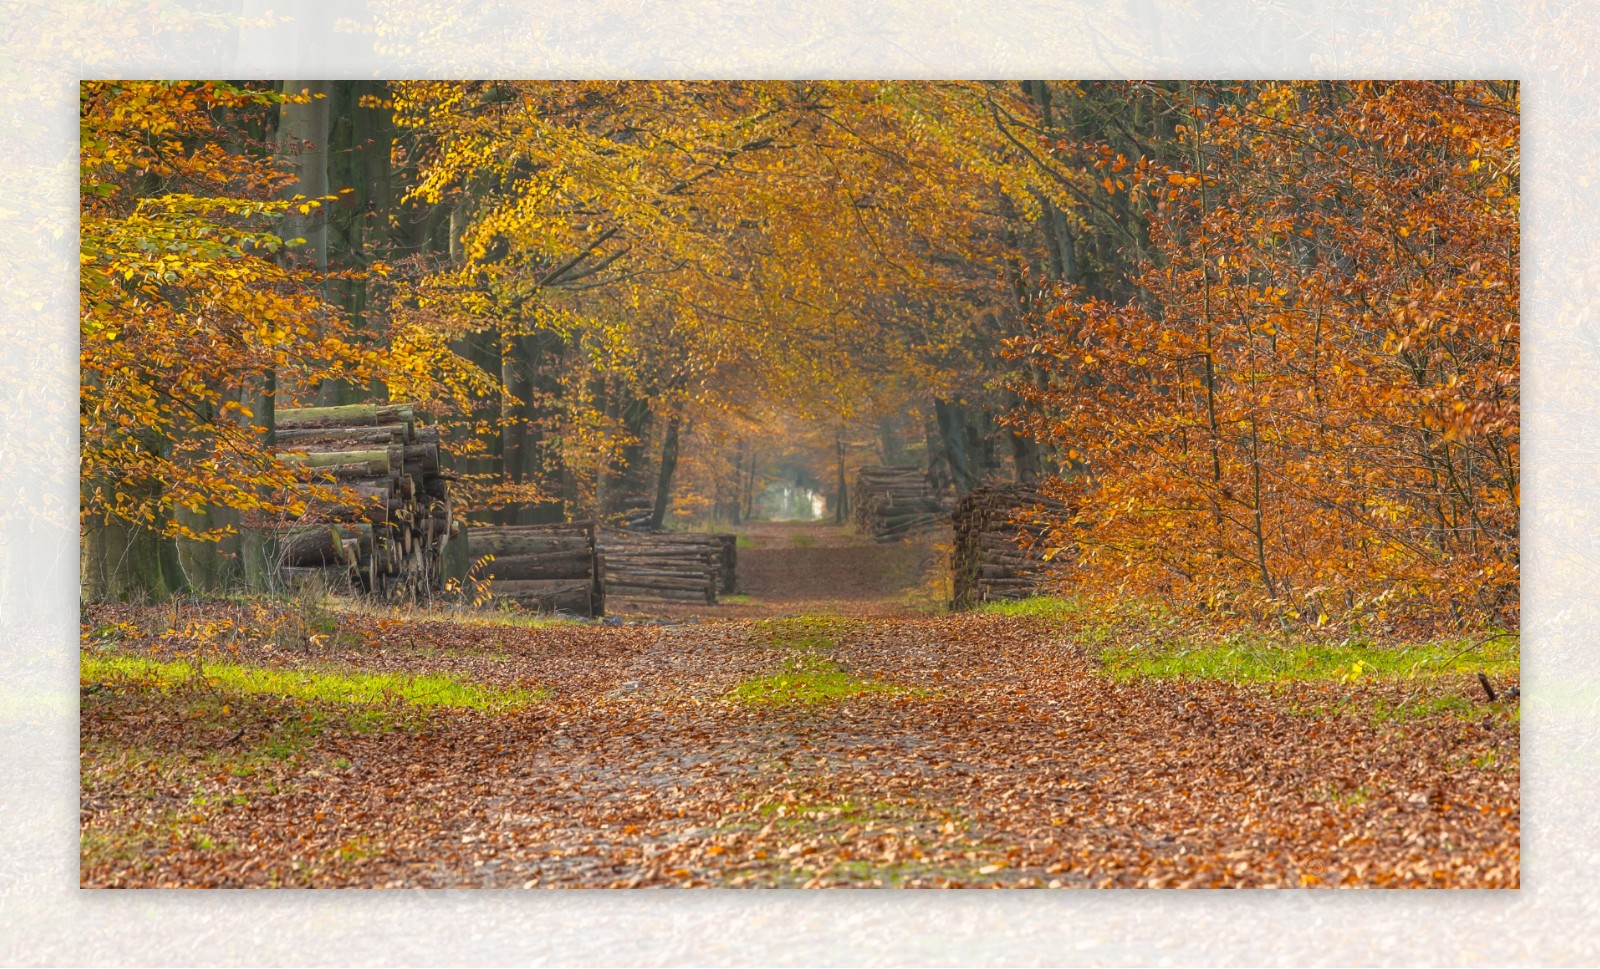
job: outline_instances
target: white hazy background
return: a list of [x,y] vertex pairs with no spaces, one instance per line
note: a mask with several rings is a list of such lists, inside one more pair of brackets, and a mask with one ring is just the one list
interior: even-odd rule
[[[1600,155],[1600,81],[1589,68],[1600,52],[1600,5],[1574,0],[1471,2],[1116,0],[1057,2],[946,0],[763,2],[512,0],[25,0],[0,5],[0,691],[0,964],[410,965],[1389,964],[1438,965],[1600,965],[1596,880],[1600,852],[1600,769],[1596,631],[1600,546],[1600,410],[1596,160]],[[1525,81],[1525,357],[1523,890],[1512,892],[1067,893],[759,892],[96,892],[77,889],[76,278],[76,88],[82,77],[323,77],[750,78],[1493,77]]]

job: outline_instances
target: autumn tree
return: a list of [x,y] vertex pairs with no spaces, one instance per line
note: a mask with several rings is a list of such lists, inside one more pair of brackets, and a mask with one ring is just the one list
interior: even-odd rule
[[[750,408],[751,400],[791,402],[803,410],[847,422],[876,386],[966,321],[975,289],[992,289],[992,275],[974,255],[976,206],[968,179],[953,178],[948,147],[910,126],[893,85],[777,82],[720,84],[587,82],[577,84],[420,82],[398,86],[401,124],[426,135],[432,146],[412,196],[428,204],[452,203],[461,215],[458,262],[435,279],[434,298],[462,317],[473,316],[506,375],[501,413],[500,461],[539,450],[549,486],[563,488],[572,510],[606,511],[589,481],[627,481],[643,458],[655,465],[655,519],[663,515],[685,420]],[[565,461],[582,454],[587,471]]]
[[1051,375],[1048,383],[1018,387],[1034,408],[1016,416],[1035,436],[1082,457],[1088,474],[1056,485],[1080,510],[1057,540],[1081,549],[1078,575],[1088,588],[1114,597],[1137,591],[1210,614],[1319,624],[1340,616],[1425,621],[1515,622],[1517,612],[1519,96],[1515,84],[1480,82],[1369,82],[1193,86],[1176,132],[1187,154],[1168,166],[1142,166],[1109,191],[1155,202],[1148,228],[1152,247],[1127,299],[1100,298],[1067,288],[1033,337],[1015,342],[1017,353]]
[[445,354],[425,361],[404,340],[393,346],[378,322],[353,329],[351,298],[385,270],[378,260],[328,265],[329,238],[359,238],[342,209],[352,191],[327,174],[349,159],[328,160],[329,139],[339,128],[321,103],[338,85],[293,82],[239,84],[198,82],[86,82],[81,89],[81,320],[80,373],[82,576],[85,597],[144,598],[188,588],[211,591],[240,581],[241,534],[251,522],[298,516],[309,500],[339,501],[341,497],[274,456],[271,413],[281,400],[312,403],[332,387],[378,389],[388,382],[430,394],[453,370]]

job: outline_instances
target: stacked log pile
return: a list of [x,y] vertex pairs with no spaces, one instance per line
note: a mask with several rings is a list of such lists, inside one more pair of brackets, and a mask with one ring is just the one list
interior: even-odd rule
[[731,593],[735,589],[736,537],[730,534],[650,533],[623,531],[606,531],[600,536],[599,547],[605,563],[605,588],[608,596],[716,603],[719,593]]
[[864,466],[857,471],[851,498],[855,523],[859,532],[884,542],[900,540],[912,534],[938,528],[944,523],[947,509],[942,500],[933,492],[924,473],[917,466]]
[[494,597],[515,601],[524,607],[546,612],[561,612],[590,617],[604,616],[606,564],[597,547],[595,522],[580,522],[548,525],[474,527],[468,535],[468,554],[475,562],[486,556],[494,557],[477,570],[490,577],[489,590]]
[[953,513],[954,549],[952,553],[953,607],[961,610],[992,599],[1022,599],[1040,592],[1041,581],[1058,566],[1045,560],[1044,526],[1037,521],[1041,514],[1059,521],[1071,514],[1066,505],[1023,486],[980,487],[959,500]]
[[626,499],[622,502],[617,518],[622,528],[635,529],[647,528],[653,516],[654,504],[654,498],[649,496],[635,496]]
[[417,428],[412,406],[365,404],[334,407],[282,409],[276,413],[275,431],[280,460],[310,468],[314,483],[342,488],[358,497],[357,503],[314,503],[297,523],[272,530],[275,563],[286,586],[317,578],[328,588],[386,596],[425,596],[439,590],[441,582],[440,556],[453,535],[460,535],[460,525],[453,520],[447,472],[441,471],[438,428]]

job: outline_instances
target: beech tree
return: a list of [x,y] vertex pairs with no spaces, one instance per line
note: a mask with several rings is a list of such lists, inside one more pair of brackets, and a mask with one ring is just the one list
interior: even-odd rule
[[1120,596],[1132,589],[1215,614],[1321,624],[1338,615],[1432,621],[1444,607],[1454,619],[1514,623],[1517,616],[1519,95],[1515,84],[1482,82],[1365,82],[1194,86],[1176,134],[1189,151],[1171,166],[1144,165],[1109,191],[1153,201],[1151,248],[1127,300],[1101,299],[1067,288],[1034,335],[1012,343],[1016,352],[1053,376],[1050,383],[1017,388],[1033,407],[1015,418],[1033,434],[1082,458],[1088,474],[1056,485],[1080,510],[1057,540],[1081,549],[1080,570],[1092,589]]

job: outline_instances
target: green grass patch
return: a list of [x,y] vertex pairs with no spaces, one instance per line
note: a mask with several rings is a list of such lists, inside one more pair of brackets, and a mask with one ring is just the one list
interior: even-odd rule
[[341,604],[345,612],[394,621],[445,622],[473,626],[537,629],[587,625],[587,621],[579,618],[552,616],[518,610],[509,600],[491,600],[490,606],[483,608],[438,608],[430,609],[374,606],[358,601]]
[[399,702],[422,708],[463,708],[493,713],[508,712],[537,703],[548,694],[539,688],[489,686],[442,674],[415,675],[259,667],[227,662],[211,662],[201,665],[185,661],[164,661],[137,657],[86,655],[80,657],[81,679],[102,682],[110,686],[126,685],[154,687],[165,690],[184,685],[208,687],[224,693],[266,695],[332,704],[364,706]]
[[752,537],[741,533],[736,535],[736,548],[754,548],[758,546],[756,542]]
[[984,603],[977,607],[974,611],[985,614],[1017,618],[1054,620],[1064,620],[1082,615],[1083,607],[1075,600],[1059,597],[1037,596],[1015,600],[997,600]]
[[840,636],[860,625],[861,621],[838,616],[821,615],[789,617],[760,621],[753,624],[756,638],[767,646],[784,651],[788,656],[781,671],[740,683],[727,695],[733,702],[754,706],[818,706],[866,694],[916,694],[922,691],[877,679],[860,678],[827,656],[826,652],[836,647]]
[[1214,643],[1183,641],[1103,648],[1100,655],[1103,672],[1118,681],[1150,678],[1259,682],[1305,680],[1334,680],[1354,684],[1369,679],[1406,679],[1483,671],[1493,679],[1516,675],[1520,668],[1520,640],[1516,634],[1380,646],[1370,641],[1349,639],[1336,643],[1242,637],[1233,637]]
[[883,681],[862,679],[829,660],[815,659],[808,662],[794,664],[787,670],[740,683],[729,695],[734,702],[752,706],[814,706],[828,704],[867,694],[903,694],[913,692],[908,688]]
[[719,596],[719,602],[724,604],[737,605],[748,604],[753,601],[751,596],[744,594],[732,594]]
[[752,625],[756,637],[767,645],[777,648],[806,652],[817,652],[835,647],[839,637],[859,625],[861,621],[839,616],[825,615],[787,617],[758,621]]
[[[1376,726],[1393,723],[1401,723],[1441,716],[1453,717],[1463,719],[1477,719],[1484,716],[1486,708],[1480,698],[1450,695],[1395,702],[1381,698],[1374,700],[1368,716],[1370,722]],[[1520,722],[1520,707],[1513,707],[1511,711],[1513,722]]]

